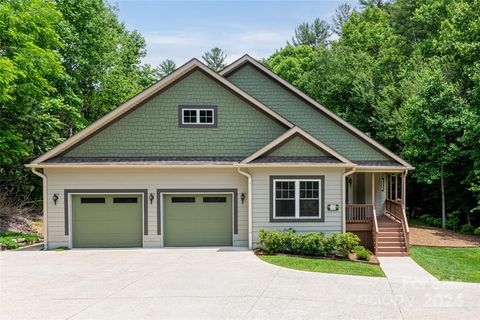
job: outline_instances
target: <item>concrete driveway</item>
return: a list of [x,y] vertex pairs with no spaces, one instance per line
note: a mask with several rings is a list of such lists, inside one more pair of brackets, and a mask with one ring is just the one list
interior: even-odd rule
[[398,280],[390,281],[386,278],[374,278],[303,272],[281,268],[263,262],[248,251],[234,251],[230,249],[124,249],[118,250],[77,250],[58,252],[0,252],[0,319],[22,319],[243,319],[433,319],[479,319],[480,285],[428,281]]

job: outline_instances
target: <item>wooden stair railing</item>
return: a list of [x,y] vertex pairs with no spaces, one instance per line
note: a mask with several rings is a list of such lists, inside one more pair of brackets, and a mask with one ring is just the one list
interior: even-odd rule
[[372,205],[373,214],[372,223],[372,236],[373,240],[374,252],[376,254],[378,250],[378,239],[377,239],[379,231],[378,224],[375,207]]
[[404,234],[406,246],[406,250],[408,254],[409,251],[409,229],[408,222],[406,217],[405,208],[404,209],[402,202],[387,199],[385,202],[385,213],[389,215],[400,222],[401,222],[402,227]]

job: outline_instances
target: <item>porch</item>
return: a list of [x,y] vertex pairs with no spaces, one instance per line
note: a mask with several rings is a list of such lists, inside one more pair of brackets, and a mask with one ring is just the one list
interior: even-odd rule
[[408,255],[409,233],[409,228],[405,213],[405,173],[371,172],[357,172],[347,177],[345,182],[346,190],[346,231],[351,232],[359,236],[363,245],[379,256],[397,256]]

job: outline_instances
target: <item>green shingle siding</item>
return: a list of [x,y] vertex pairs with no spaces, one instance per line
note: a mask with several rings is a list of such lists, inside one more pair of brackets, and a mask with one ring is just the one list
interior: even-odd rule
[[270,152],[267,156],[279,157],[290,156],[326,156],[326,154],[302,138],[297,136]]
[[[284,127],[203,73],[195,71],[162,93],[131,113],[65,154],[66,157],[79,157],[84,156],[95,157],[150,156],[247,156],[259,149],[286,131]],[[179,128],[178,121],[178,105],[218,105],[218,128]]]
[[232,82],[239,87],[273,110],[308,132],[340,153],[351,160],[388,160],[388,158],[370,146],[359,138],[355,136],[308,104],[297,97],[279,84],[262,73],[257,69],[251,65],[247,65],[228,76],[228,80]]

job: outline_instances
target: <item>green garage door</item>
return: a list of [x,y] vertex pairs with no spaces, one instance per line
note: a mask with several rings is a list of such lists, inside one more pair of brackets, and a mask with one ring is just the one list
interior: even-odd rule
[[168,247],[177,246],[232,246],[232,197],[228,194],[209,194],[197,195],[199,194],[187,195],[183,194],[181,195],[164,195],[164,245]]
[[72,195],[72,229],[73,247],[142,247],[142,195]]

